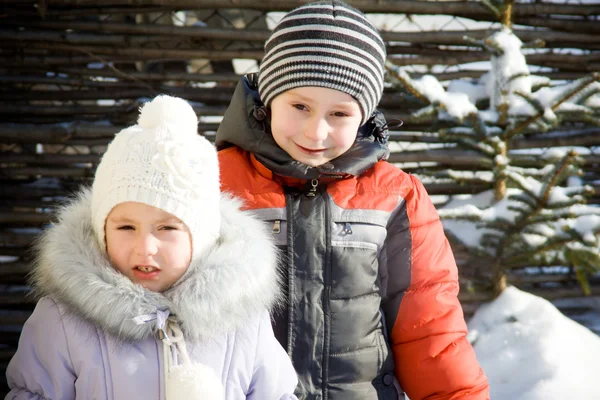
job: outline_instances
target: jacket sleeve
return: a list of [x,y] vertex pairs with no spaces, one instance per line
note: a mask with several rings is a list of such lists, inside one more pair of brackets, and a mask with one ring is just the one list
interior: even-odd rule
[[24,325],[20,338],[17,351],[8,366],[6,374],[10,392],[5,399],[62,399],[66,400],[75,398],[75,384],[76,378],[70,357],[60,311],[54,301],[48,298],[42,298],[38,303],[33,313]]
[[272,399],[275,400],[297,400],[297,397],[293,394],[297,384],[297,375],[287,354],[276,339],[274,335],[269,315],[266,311],[261,318],[259,325],[256,351],[252,381],[251,386],[246,398],[250,400]]
[[433,399],[438,400],[489,400],[489,388],[486,376],[479,365],[472,347],[466,338],[467,329],[461,306],[457,297],[459,289],[457,268],[452,251],[444,233],[438,214],[421,182],[410,175],[411,184],[404,197],[404,202],[396,211],[388,227],[388,234],[382,255],[385,267],[381,274],[386,292],[383,308],[395,365],[396,378],[411,400]]

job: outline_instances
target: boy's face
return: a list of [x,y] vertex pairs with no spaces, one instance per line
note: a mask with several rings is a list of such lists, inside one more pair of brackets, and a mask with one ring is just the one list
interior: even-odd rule
[[192,252],[191,235],[188,228],[181,220],[162,210],[142,203],[130,202],[124,202],[114,207],[108,215],[105,226],[106,243],[108,256],[116,269],[132,281],[151,291],[162,292],[171,287],[178,279],[182,277],[190,265]]
[[360,106],[350,95],[334,89],[318,87],[302,87],[289,90],[277,96],[271,103],[271,128],[275,142],[294,159],[310,166],[319,166],[345,153],[354,144],[362,117]]

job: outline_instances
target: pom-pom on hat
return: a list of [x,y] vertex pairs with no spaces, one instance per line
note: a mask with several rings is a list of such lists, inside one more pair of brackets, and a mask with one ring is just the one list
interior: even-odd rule
[[115,206],[124,202],[139,202],[161,209],[175,216],[185,223],[191,232],[193,259],[217,241],[220,229],[220,189],[217,153],[213,145],[197,133],[198,120],[191,106],[183,99],[162,95],[142,106],[137,124],[119,132],[109,145],[97,169],[92,189],[92,225],[100,248],[105,252],[105,222],[108,215]]
[[265,45],[265,55],[260,65],[258,86],[261,99],[267,108],[275,97],[284,92],[298,87],[313,86],[336,89],[352,96],[360,105],[363,117],[362,124],[368,120],[379,102],[383,93],[384,69],[386,54],[385,45],[379,33],[362,12],[338,0],[331,0],[311,3],[298,7],[286,14],[274,29]]

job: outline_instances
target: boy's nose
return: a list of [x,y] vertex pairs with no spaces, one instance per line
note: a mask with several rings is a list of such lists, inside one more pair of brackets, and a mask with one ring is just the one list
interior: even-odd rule
[[158,248],[158,242],[155,236],[149,233],[141,233],[138,237],[136,241],[136,245],[135,249],[136,253],[142,256],[156,255]]
[[321,118],[312,118],[309,122],[305,128],[304,135],[308,138],[314,141],[322,141],[326,139],[329,133],[330,126],[325,119]]

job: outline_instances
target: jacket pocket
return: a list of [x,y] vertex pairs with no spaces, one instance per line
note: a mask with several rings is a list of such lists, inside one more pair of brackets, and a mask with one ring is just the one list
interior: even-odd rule
[[332,246],[337,247],[344,247],[362,249],[368,249],[375,250],[378,255],[385,241],[387,235],[386,222],[375,218],[366,218],[362,216],[353,217],[350,213],[341,218],[333,220],[331,236]]
[[286,208],[266,208],[264,209],[260,209],[252,210],[252,214],[264,222],[268,233],[270,233],[276,245],[281,248],[287,246],[287,225]]
[[271,233],[275,244],[279,247],[287,247],[287,221],[284,219],[275,219],[273,220],[266,220],[267,227]]
[[[333,263],[331,272],[332,294],[332,299],[350,299],[363,296],[379,295],[380,291],[379,262],[379,254],[384,244],[387,231],[382,222],[358,218],[352,219],[350,215],[342,220],[338,219],[331,222],[331,240]],[[379,307],[379,303],[375,303],[369,313],[376,314]]]

